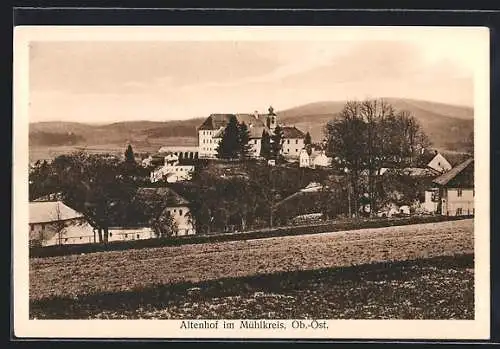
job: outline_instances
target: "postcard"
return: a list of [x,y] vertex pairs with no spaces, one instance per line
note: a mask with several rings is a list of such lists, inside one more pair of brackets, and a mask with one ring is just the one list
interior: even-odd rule
[[130,26],[19,26],[14,29],[13,266],[13,301],[14,333],[18,338],[321,339],[488,339],[490,331],[489,216],[489,29],[480,27]]

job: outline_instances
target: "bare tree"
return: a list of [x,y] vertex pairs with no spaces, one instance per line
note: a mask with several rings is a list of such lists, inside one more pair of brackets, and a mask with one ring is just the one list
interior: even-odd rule
[[60,203],[56,202],[55,208],[56,214],[56,219],[52,226],[56,236],[57,236],[57,243],[58,245],[62,245],[63,236],[65,235],[66,231],[65,232],[66,224],[66,223],[63,218],[60,208]]

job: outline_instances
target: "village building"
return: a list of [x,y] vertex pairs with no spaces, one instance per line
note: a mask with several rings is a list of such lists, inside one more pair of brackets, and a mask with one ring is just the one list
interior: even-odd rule
[[171,189],[166,187],[153,187],[155,188],[142,187],[137,190],[134,200],[138,200],[142,207],[144,207],[144,211],[148,211],[148,207],[153,207],[153,211],[160,212],[158,217],[152,217],[152,212],[144,212],[145,221],[149,222],[153,218],[160,218],[163,216],[170,215],[173,219],[177,228],[174,236],[179,236],[192,235],[196,233],[194,223],[194,219],[190,213],[189,204],[187,200]]
[[299,154],[299,167],[306,168],[326,168],[331,166],[333,159],[327,156],[324,150],[312,150],[310,154],[304,147]]
[[83,214],[78,212],[66,205],[62,201],[58,200],[56,201],[33,201],[29,203],[29,240],[30,246],[42,246],[91,243],[95,241],[96,237],[94,229],[86,220]]
[[[266,114],[259,114],[257,111],[252,114],[211,114],[202,124],[198,129],[198,140],[199,158],[216,158],[218,145],[222,138],[224,130],[232,116],[236,117],[238,123],[245,123],[249,132],[250,155],[255,158],[260,157],[262,135],[265,130],[271,136],[279,124],[278,117],[271,106]],[[305,134],[294,126],[279,125],[283,132],[282,147],[282,156],[298,159],[300,151],[304,146],[304,142]]]
[[164,164],[156,168],[151,172],[150,177],[152,184],[161,180],[165,180],[166,182],[171,183],[182,181],[186,181],[190,180],[195,169],[195,165],[184,165],[180,163],[179,156],[172,153],[168,153],[164,158]]
[[442,215],[452,216],[469,215],[474,215],[474,198],[475,194],[474,187],[474,158],[469,159],[441,175],[433,180],[434,187],[425,192],[425,208]]
[[114,227],[116,226],[108,228],[108,242],[117,241],[126,241],[135,240],[150,239],[155,238],[155,234],[153,230],[149,227],[145,227],[141,226],[137,227]]

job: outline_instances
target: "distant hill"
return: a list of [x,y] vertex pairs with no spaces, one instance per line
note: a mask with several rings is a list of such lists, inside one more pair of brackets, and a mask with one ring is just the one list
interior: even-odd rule
[[[203,117],[185,120],[167,121],[163,122],[145,121],[120,122],[102,125],[71,122],[42,122],[30,124],[30,161],[47,158],[78,149],[92,149],[100,151],[120,152],[124,151],[126,144],[130,141],[136,151],[145,152],[153,152],[163,145],[195,145],[197,141],[197,127],[204,121]],[[406,110],[412,113],[419,121],[435,147],[441,150],[464,151],[464,141],[473,129],[473,108],[417,100],[393,98],[385,99],[398,110]],[[314,141],[320,141],[323,137],[323,128],[325,124],[339,113],[344,105],[345,101],[325,101],[302,105],[277,112],[280,119],[284,124],[296,126],[304,131],[309,131]]]
[[[385,100],[398,110],[405,110],[411,112],[420,123],[423,129],[430,139],[434,147],[445,150],[459,151],[463,151],[465,146],[464,142],[473,128],[474,120],[473,122],[474,114],[472,108],[425,101],[407,99],[391,98],[385,98]],[[314,141],[318,141],[323,139],[323,128],[326,123],[333,118],[341,111],[346,101],[325,101],[321,102],[312,103],[281,111],[277,113],[281,121],[287,124],[295,126],[305,131],[309,131]]]

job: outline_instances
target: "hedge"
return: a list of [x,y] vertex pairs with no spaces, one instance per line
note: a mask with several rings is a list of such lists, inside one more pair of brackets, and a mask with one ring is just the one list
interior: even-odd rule
[[42,247],[30,247],[29,254],[30,258],[38,258],[60,256],[76,254],[112,251],[119,251],[133,249],[175,246],[190,244],[196,244],[255,239],[274,237],[312,234],[371,228],[378,228],[392,226],[398,226],[416,224],[433,223],[473,218],[473,216],[412,216],[414,217],[396,218],[376,218],[359,220],[339,221],[333,221],[311,225],[303,225],[287,226],[250,231],[246,232],[213,234],[211,235],[196,235],[177,237],[124,241],[118,241],[108,242],[107,244],[97,243],[66,245],[57,245]]

